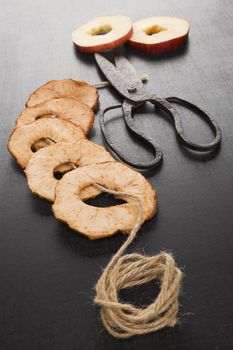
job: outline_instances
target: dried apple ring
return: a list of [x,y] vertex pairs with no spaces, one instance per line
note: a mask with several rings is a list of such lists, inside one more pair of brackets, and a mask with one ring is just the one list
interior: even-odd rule
[[[51,146],[44,148],[33,154],[28,163],[25,172],[27,176],[28,186],[34,194],[53,202],[55,198],[55,190],[59,180],[54,177],[54,172],[64,164],[70,163],[77,167],[97,163],[101,163],[114,160],[110,154],[101,146],[87,140],[81,140],[75,143],[68,143],[60,142]],[[99,193],[95,187],[91,186],[90,191],[84,190],[82,195],[82,199],[89,198],[98,195]]]
[[40,87],[31,94],[26,104],[27,107],[31,107],[49,100],[55,97],[72,97],[83,103],[84,103],[94,110],[98,107],[99,101],[99,97],[97,89],[83,81],[78,81],[71,79],[66,79],[62,80],[53,80],[49,81],[45,84]]
[[51,99],[33,107],[26,107],[16,120],[16,127],[17,127],[29,124],[43,117],[57,118],[69,121],[80,127],[86,135],[93,126],[94,120],[94,114],[92,110],[85,104],[73,98],[69,97],[64,97],[62,98],[55,98]]
[[[68,224],[70,228],[86,236],[90,239],[96,239],[110,236],[119,231],[128,233],[134,228],[138,215],[138,205],[135,201],[135,197],[123,195],[117,197],[128,202],[123,204],[102,208],[90,206],[82,201],[81,194],[83,189],[96,183],[112,190],[130,193],[139,197],[143,205],[142,223],[146,220],[151,218],[156,213],[156,192],[145,178],[141,174],[118,162],[108,162],[100,164],[93,164],[88,166],[84,166],[65,174],[58,184],[56,190],[56,195],[54,203],[52,207],[55,218]],[[101,191],[96,187],[100,194]]]
[[20,127],[14,129],[9,139],[8,145],[8,149],[11,154],[15,157],[19,165],[23,168],[25,168],[30,158],[33,154],[32,147],[35,142],[42,139],[47,138],[53,141],[54,143],[63,141],[66,142],[76,142],[85,137],[81,128],[67,121],[58,119],[47,118],[43,118],[38,120],[31,124]]

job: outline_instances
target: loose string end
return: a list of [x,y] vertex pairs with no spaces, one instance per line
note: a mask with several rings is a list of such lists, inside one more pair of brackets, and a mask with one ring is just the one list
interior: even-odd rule
[[[102,81],[100,82],[99,82],[92,84],[95,88],[99,89],[104,88],[110,86],[110,85],[109,81]],[[147,82],[149,80],[149,76],[147,74],[143,74],[140,78],[143,83]]]

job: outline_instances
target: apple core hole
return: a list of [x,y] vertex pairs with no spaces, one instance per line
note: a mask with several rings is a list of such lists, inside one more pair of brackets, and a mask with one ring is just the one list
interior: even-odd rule
[[98,27],[91,29],[89,33],[87,33],[93,36],[104,35],[105,35],[109,33],[112,29],[112,27],[110,25],[106,24],[107,25],[102,25]]
[[76,169],[77,167],[74,163],[70,162],[67,162],[60,164],[53,170],[53,174],[56,179],[59,180],[64,176],[62,175],[64,175],[72,170]]
[[58,116],[54,114],[44,114],[36,116],[35,120],[41,119],[44,118],[55,118]]
[[108,193],[103,192],[94,198],[89,198],[91,199],[84,200],[84,203],[90,206],[102,208],[104,208],[119,205],[127,203],[127,202],[121,199],[117,198],[113,195]]
[[37,140],[31,145],[31,149],[34,154],[37,150],[38,150],[44,147],[51,145],[55,143],[52,139],[48,138],[41,138]]
[[166,30],[166,28],[159,25],[152,25],[152,26],[145,28],[144,31],[146,34],[147,35],[151,36],[152,35],[157,34],[161,32]]

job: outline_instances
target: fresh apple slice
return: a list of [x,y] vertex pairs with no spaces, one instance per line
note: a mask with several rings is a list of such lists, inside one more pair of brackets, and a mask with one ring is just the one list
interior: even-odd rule
[[134,48],[140,51],[148,53],[162,53],[171,51],[176,49],[183,45],[186,40],[187,40],[190,26],[187,21],[179,18],[171,17],[151,17],[135,22],[133,25],[133,34],[129,41],[129,45]]
[[77,48],[81,51],[87,53],[91,53],[103,51],[111,49],[121,45],[127,41],[131,37],[133,29],[131,20],[129,17],[120,15],[112,16],[98,17],[83,25],[75,29],[72,33],[72,39]]

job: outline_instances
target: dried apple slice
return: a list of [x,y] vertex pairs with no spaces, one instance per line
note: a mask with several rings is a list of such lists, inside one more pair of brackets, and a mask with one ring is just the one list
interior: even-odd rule
[[49,81],[45,84],[40,87],[31,94],[26,104],[27,107],[31,107],[49,100],[55,97],[72,97],[83,103],[84,103],[94,110],[98,107],[99,101],[99,97],[97,89],[83,81],[78,81],[71,79],[66,79],[62,80],[53,80]]
[[45,117],[57,118],[69,121],[76,125],[80,126],[86,135],[93,126],[94,120],[94,114],[92,110],[85,104],[73,98],[69,97],[63,97],[61,98],[53,98],[40,104],[33,107],[26,107],[16,120],[16,127],[17,127],[29,124],[40,118]]
[[55,201],[52,207],[55,218],[68,224],[70,228],[86,236],[90,239],[96,239],[110,236],[119,231],[129,233],[135,225],[138,214],[138,206],[135,202],[135,198],[127,195],[117,196],[128,203],[103,208],[95,207],[85,204],[80,195],[83,189],[95,183],[97,183],[107,188],[118,191],[123,191],[134,194],[140,198],[143,204],[143,208],[142,223],[146,220],[151,218],[156,212],[156,192],[145,178],[141,174],[118,162],[108,162],[106,163],[89,165],[78,168],[64,175],[57,185]]
[[133,24],[133,34],[129,41],[129,45],[137,50],[148,53],[163,53],[175,50],[184,44],[188,37],[189,30],[190,26],[187,21],[179,18],[173,17],[167,17],[152,17],[148,18],[138,21]]
[[98,17],[83,25],[75,29],[72,33],[72,39],[76,47],[81,51],[87,53],[91,53],[103,51],[107,50],[112,49],[123,44],[131,37],[132,33],[132,22],[129,17],[120,15],[114,16]]
[[30,158],[33,154],[32,147],[35,142],[41,139],[47,138],[51,140],[56,143],[61,141],[68,142],[76,142],[85,137],[81,128],[69,122],[64,120],[47,118],[43,118],[38,120],[31,124],[19,127],[14,129],[9,139],[8,145],[8,149],[11,154],[15,157],[19,165],[23,168],[25,168]]
[[[54,173],[58,167],[60,170],[61,165],[69,163],[73,164],[76,167],[97,163],[101,163],[114,160],[110,154],[101,146],[87,140],[80,140],[79,142],[73,143],[67,143],[61,142],[44,148],[33,154],[29,161],[25,170],[29,187],[33,193],[52,202],[55,200],[55,190],[59,180],[54,177]],[[88,190],[86,188],[81,197],[83,199],[92,197],[98,195],[99,191],[97,191],[96,187],[91,186]]]

